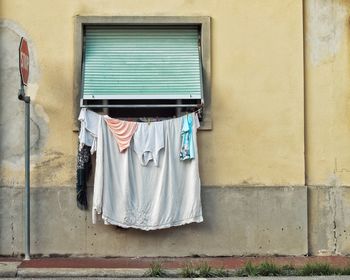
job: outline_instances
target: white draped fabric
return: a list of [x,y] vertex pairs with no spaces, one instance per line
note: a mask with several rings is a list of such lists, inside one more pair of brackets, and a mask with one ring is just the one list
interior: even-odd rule
[[99,116],[97,138],[96,163],[93,200],[93,223],[96,223],[99,214],[105,223],[127,228],[135,228],[145,230],[154,230],[203,221],[200,192],[200,180],[198,166],[198,157],[196,133],[199,123],[197,115],[193,113],[193,140],[196,158],[190,160],[182,161],[179,157],[181,142],[181,134],[182,118],[176,118],[163,121],[164,146],[159,153],[158,167],[151,161],[145,166],[141,164],[133,146],[135,144],[132,139],[131,146],[124,152],[120,152],[113,136],[107,126],[103,116]]

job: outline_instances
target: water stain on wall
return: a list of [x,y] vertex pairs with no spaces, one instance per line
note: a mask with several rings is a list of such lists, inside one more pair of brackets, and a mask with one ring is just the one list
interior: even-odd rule
[[5,183],[10,179],[6,174],[7,172],[22,171],[24,164],[24,123],[25,119],[24,108],[24,103],[18,100],[18,93],[20,86],[20,81],[18,55],[19,42],[22,36],[26,38],[28,42],[30,55],[30,71],[29,82],[25,92],[31,96],[30,137],[30,146],[32,158],[35,161],[40,154],[46,140],[48,132],[48,124],[49,120],[44,110],[41,105],[35,103],[35,96],[38,89],[39,71],[34,45],[30,38],[20,26],[13,22],[8,20],[0,20],[0,55],[1,59],[0,66],[0,91],[1,95],[0,100],[0,164],[1,184]]
[[305,5],[307,17],[307,22],[306,26],[307,30],[306,45],[311,57],[311,61],[313,65],[318,65],[324,63],[328,63],[332,61],[339,50],[344,34],[344,30],[347,23],[347,10],[342,0],[307,0]]

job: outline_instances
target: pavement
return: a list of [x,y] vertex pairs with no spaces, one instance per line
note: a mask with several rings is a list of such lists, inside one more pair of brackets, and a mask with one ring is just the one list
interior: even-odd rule
[[[346,280],[350,279],[350,276],[312,276],[308,277],[296,277],[297,280]],[[230,277],[226,278],[214,278],[217,280],[243,280],[241,279],[248,280],[257,280],[257,277]],[[265,280],[288,280],[295,279],[292,277],[281,277],[275,276],[277,277],[260,277],[260,279]],[[184,280],[193,279],[200,280],[213,279],[211,278],[167,278],[165,279],[172,280]],[[119,279],[117,278],[109,277],[105,278],[97,277],[91,277],[93,278],[89,278],[89,280],[104,280]],[[64,279],[81,280],[86,279],[86,277],[64,277]],[[25,278],[27,279],[31,279],[35,280],[39,279],[44,280],[53,280],[57,280],[57,278],[52,277],[50,278]],[[132,278],[128,278],[128,280],[145,280],[145,278]],[[3,280],[7,279],[10,280],[19,279],[17,278],[0,278]],[[159,280],[159,278],[146,278],[148,280]]]
[[[50,278],[79,279],[108,279],[123,278],[138,279],[144,277],[153,262],[160,262],[167,275],[167,279],[180,279],[182,270],[189,262],[195,266],[202,263],[206,263],[213,268],[222,268],[228,271],[229,275],[233,275],[234,271],[242,267],[248,262],[256,265],[263,262],[268,262],[273,263],[279,266],[287,265],[291,265],[295,267],[300,267],[308,263],[326,263],[331,266],[341,268],[350,267],[350,257],[341,256],[318,257],[226,257],[164,258],[106,258],[84,257],[36,257],[29,260],[24,260],[16,258],[0,258],[0,279],[14,279],[18,278],[35,279],[52,279]],[[350,276],[314,276],[312,277],[297,277],[298,280],[311,279],[321,279],[325,280],[332,279],[350,279]],[[297,278],[292,276],[290,277],[263,277],[264,280],[290,279]],[[222,279],[243,279],[234,277],[228,277]],[[256,279],[256,277],[245,277],[244,279]]]

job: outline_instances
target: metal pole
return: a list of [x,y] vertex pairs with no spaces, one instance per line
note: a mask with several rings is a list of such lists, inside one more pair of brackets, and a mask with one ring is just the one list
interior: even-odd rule
[[25,107],[25,256],[24,260],[30,260],[30,99],[29,95],[24,97]]
[[25,105],[25,182],[24,205],[24,234],[25,252],[25,256],[24,260],[30,260],[30,97],[25,95],[25,91],[22,83],[18,96],[19,100],[24,101]]
[[19,49],[19,69],[21,81],[21,85],[18,96],[19,100],[24,101],[25,105],[25,180],[24,203],[24,236],[25,252],[25,256],[24,260],[30,260],[30,97],[25,95],[24,85],[25,87],[28,83],[29,73],[29,51],[28,44],[25,38],[22,37],[20,42]]

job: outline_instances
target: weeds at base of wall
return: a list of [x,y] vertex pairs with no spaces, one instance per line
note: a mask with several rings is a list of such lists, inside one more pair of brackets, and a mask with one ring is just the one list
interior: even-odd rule
[[159,262],[152,262],[149,269],[145,274],[144,276],[146,277],[159,278],[163,277],[167,277],[167,275],[163,269],[162,268],[162,264]]
[[191,263],[187,263],[181,272],[181,276],[185,278],[199,278],[197,277],[204,278],[226,277],[229,276],[228,271],[227,271],[223,268],[216,269],[211,267],[205,262],[203,262],[196,266],[195,266]]
[[[338,275],[350,275],[350,267],[340,268],[333,267],[326,263],[309,263],[300,268],[296,268],[292,265],[278,266],[269,262],[264,262],[258,265],[254,265],[250,262],[246,263],[242,268],[232,273],[222,268],[217,269],[210,266],[205,262],[195,266],[191,262],[186,264],[181,270],[179,277],[188,278],[209,278],[234,276],[238,277],[259,276],[315,276]],[[153,262],[144,277],[168,277],[160,262]]]
[[344,269],[333,267],[326,263],[309,263],[300,268],[296,268],[290,265],[282,266],[276,266],[275,264],[266,262],[259,265],[254,265],[249,261],[245,266],[236,272],[235,276],[245,277],[250,276],[315,276],[338,275],[350,275],[350,267],[342,268]]
[[347,268],[343,269],[331,267],[330,265],[325,263],[326,264],[317,263],[319,264],[306,264],[300,271],[300,276],[304,276],[323,275],[349,275],[350,269],[350,268]]

